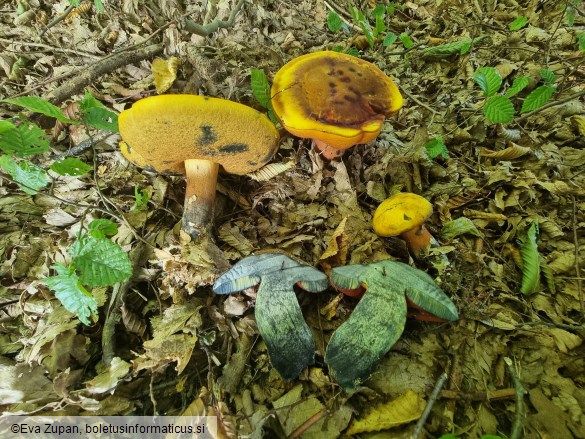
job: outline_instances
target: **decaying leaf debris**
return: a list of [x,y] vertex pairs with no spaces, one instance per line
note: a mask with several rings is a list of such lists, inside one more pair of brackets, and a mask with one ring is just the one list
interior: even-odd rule
[[[260,179],[220,174],[215,241],[195,247],[178,231],[185,188],[182,177],[153,175],[128,164],[117,151],[118,137],[63,124],[56,128],[50,152],[33,157],[34,164],[47,169],[58,157],[70,153],[92,166],[92,173],[80,176],[51,175],[53,183],[34,196],[21,191],[8,175],[0,170],[0,409],[6,413],[123,415],[128,414],[217,414],[223,436],[334,438],[346,433],[385,431],[407,436],[442,371],[450,376],[425,427],[434,438],[453,431],[461,437],[478,438],[483,434],[507,435],[519,421],[526,438],[585,438],[584,252],[585,246],[585,131],[583,27],[585,20],[580,2],[485,2],[435,1],[397,2],[393,14],[386,12],[383,32],[370,43],[349,11],[352,5],[367,13],[376,2],[303,0],[297,2],[222,0],[210,2],[107,2],[101,14],[94,7],[61,20],[69,2],[9,1],[0,10],[0,97],[31,95],[50,98],[57,103],[77,100],[85,87],[109,109],[119,112],[156,91],[151,63],[155,57],[180,60],[175,78],[167,78],[168,93],[192,93],[229,99],[263,110],[251,95],[250,69],[262,69],[270,79],[289,60],[314,50],[352,49],[396,79],[406,104],[372,144],[354,147],[338,162],[323,162],[306,139],[286,138],[272,163],[293,163]],[[436,213],[425,223],[434,236],[447,238],[414,266],[429,273],[456,304],[461,320],[439,326],[413,321],[373,375],[351,396],[339,391],[322,360],[332,332],[348,318],[358,299],[338,296],[332,288],[319,296],[300,292],[298,298],[316,343],[316,363],[291,382],[284,382],[273,368],[254,322],[255,293],[251,289],[230,298],[214,296],[209,286],[228,265],[256,252],[274,248],[326,272],[339,265],[367,263],[389,258],[414,265],[402,240],[377,238],[370,225],[375,206],[391,194],[402,191],[420,194],[432,203]],[[53,264],[64,261],[82,226],[102,216],[118,223],[114,241],[129,253],[140,242],[147,249],[134,259],[135,275],[123,286],[92,288],[100,314],[93,326],[82,326],[43,283]],[[503,94],[518,75],[532,78],[526,90],[514,97],[518,111],[526,94],[542,83],[538,73],[546,68],[556,75],[554,96],[542,109],[517,116],[511,123],[499,126],[488,123],[481,109],[485,99],[472,77],[477,68],[492,66],[503,79]],[[519,247],[531,224],[539,224],[540,287],[529,296],[521,295],[522,263]],[[397,401],[410,409],[403,419],[384,423],[375,417]],[[517,419],[512,371],[525,388],[526,413]],[[430,159],[424,144],[441,135],[449,156]],[[102,332],[115,337],[115,351],[103,363]],[[150,196],[145,210],[133,209],[136,187]],[[341,17],[340,31],[334,33],[327,25],[331,10]],[[0,104],[1,119],[18,118],[16,107]],[[441,233],[445,224],[462,218],[467,227]],[[49,133],[55,120],[35,117],[31,119]],[[509,26],[520,15],[527,17],[526,26],[512,31]],[[390,31],[399,37],[389,46],[383,44]],[[513,359],[512,369],[504,366],[504,357]],[[406,34],[414,45],[405,49]]]

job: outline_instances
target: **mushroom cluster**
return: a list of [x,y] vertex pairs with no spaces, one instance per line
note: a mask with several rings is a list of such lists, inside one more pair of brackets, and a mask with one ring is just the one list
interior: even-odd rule
[[254,171],[268,163],[277,150],[279,137],[276,127],[265,115],[249,107],[229,100],[187,94],[183,95],[161,95],[142,99],[119,115],[119,126],[122,139],[120,146],[122,154],[135,165],[161,173],[181,173],[186,175],[187,182],[182,223],[183,228],[194,240],[208,233],[212,224],[218,171],[221,165],[226,172],[241,175]]
[[373,64],[351,55],[330,51],[320,51],[298,57],[285,64],[275,75],[271,92],[274,112],[284,128],[295,136],[313,139],[316,148],[328,159],[333,159],[342,155],[344,150],[356,144],[368,143],[377,137],[381,130],[385,119],[394,114],[402,107],[403,99],[396,85],[386,74]]

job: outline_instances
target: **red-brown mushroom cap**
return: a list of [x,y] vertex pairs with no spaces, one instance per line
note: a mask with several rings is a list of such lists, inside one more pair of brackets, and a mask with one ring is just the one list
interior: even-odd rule
[[274,77],[272,89],[272,104],[275,113],[286,130],[299,137],[315,139],[337,149],[346,149],[356,144],[366,143],[376,138],[382,128],[385,118],[397,112],[403,104],[402,96],[393,81],[373,64],[350,55],[331,51],[320,51],[295,58],[280,69]]

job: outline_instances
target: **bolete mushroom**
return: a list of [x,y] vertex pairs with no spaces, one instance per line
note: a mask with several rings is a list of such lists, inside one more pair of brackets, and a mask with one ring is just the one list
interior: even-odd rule
[[400,262],[385,260],[368,264],[352,265],[333,268],[331,282],[334,287],[352,290],[366,289],[365,293],[348,319],[337,328],[330,339],[324,361],[329,365],[332,375],[344,390],[348,392],[354,391],[374,370],[379,360],[387,353],[400,337],[404,329],[407,315],[407,299],[424,310],[444,320],[452,321],[458,319],[458,312],[452,301],[439,287],[428,274]]
[[313,139],[316,148],[328,159],[333,159],[342,155],[344,150],[354,145],[369,142],[376,138],[382,129],[385,118],[396,113],[402,107],[403,99],[397,87],[392,80],[373,64],[353,56],[331,51],[320,51],[298,57],[285,64],[275,75],[271,91],[272,106],[276,115],[286,130],[298,137]]
[[279,137],[277,129],[265,115],[249,107],[229,100],[187,94],[181,95],[160,95],[139,100],[129,109],[122,112],[118,118],[120,133],[123,140],[120,144],[122,154],[135,165],[162,173],[184,173],[187,181],[182,228],[195,239],[208,232],[212,224],[218,170],[221,165],[226,172],[241,175],[249,173],[265,165],[277,151]]
[[411,193],[397,193],[382,202],[375,211],[373,217],[373,229],[377,235],[385,237],[391,237],[398,236],[404,240],[412,253],[417,258],[428,252],[432,244],[436,242],[423,223],[429,218],[433,211],[431,203],[421,196]]
[[246,257],[237,263],[227,272],[218,278],[213,287],[215,294],[229,294],[258,285],[255,307],[255,316],[258,329],[266,344],[271,363],[284,379],[295,379],[303,369],[314,362],[315,346],[311,331],[305,322],[293,288],[295,284],[310,292],[320,292],[328,287],[327,276],[314,268],[300,263],[283,254],[277,253],[264,253]]

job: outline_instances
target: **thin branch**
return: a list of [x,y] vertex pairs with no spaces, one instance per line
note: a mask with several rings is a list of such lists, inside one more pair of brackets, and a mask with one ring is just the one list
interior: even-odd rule
[[448,376],[447,372],[443,372],[438,379],[421,416],[417,422],[415,428],[411,437],[413,439],[417,439],[420,437],[421,433],[434,405],[438,398],[442,388],[447,380]]
[[575,269],[577,281],[578,293],[580,304],[580,310],[583,318],[585,318],[585,307],[583,290],[582,286],[580,269],[579,256],[579,244],[577,226],[576,202],[574,196],[572,196],[572,222],[573,234],[575,261]]
[[215,32],[220,29],[225,29],[233,26],[236,17],[243,5],[244,0],[239,0],[239,1],[230,14],[227,21],[219,20],[214,20],[213,22],[203,25],[197,23],[191,20],[187,19],[183,20],[184,27],[186,31],[205,37]]
[[507,369],[512,378],[514,383],[516,403],[516,410],[509,439],[518,439],[522,437],[523,423],[523,419],[525,416],[526,408],[524,398],[525,391],[514,369],[511,358],[505,357],[504,360]]
[[94,59],[100,59],[100,56],[92,53],[78,50],[64,48],[53,46],[47,44],[30,42],[18,41],[11,39],[0,38],[0,42],[9,44],[20,45],[30,47],[35,47],[50,50],[54,52],[58,52],[93,58]]
[[76,6],[70,5],[64,11],[64,12],[49,23],[47,25],[39,34],[39,38],[43,38],[44,34],[50,29],[66,18],[69,14],[75,7]]
[[77,94],[99,77],[126,65],[133,64],[142,60],[151,58],[163,52],[163,44],[154,44],[132,52],[126,53],[118,53],[112,56],[106,58],[79,72],[75,77],[58,87],[44,97],[49,100],[54,104],[59,104],[73,95]]
[[565,103],[579,98],[580,97],[585,95],[585,90],[584,90],[567,97],[558,101],[550,102],[535,110],[525,114],[514,121],[519,123],[524,121],[529,118],[535,114],[544,110],[545,109]]

